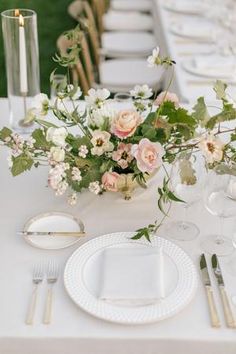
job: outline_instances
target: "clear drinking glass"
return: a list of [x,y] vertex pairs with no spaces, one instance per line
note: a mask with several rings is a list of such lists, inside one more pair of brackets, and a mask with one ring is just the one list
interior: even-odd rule
[[32,131],[32,124],[25,124],[24,121],[27,111],[31,107],[31,103],[34,96],[40,93],[39,66],[38,40],[37,27],[37,16],[34,11],[26,9],[10,9],[1,13],[4,44],[5,58],[7,77],[7,84],[10,114],[10,124],[13,129],[21,133],[26,133]]
[[216,254],[220,256],[231,254],[234,250],[232,238],[233,237],[229,238],[224,235],[223,229],[223,225],[224,219],[236,216],[236,177],[231,174],[230,170],[222,171],[219,165],[217,168],[209,172],[207,182],[204,189],[204,203],[207,210],[213,215],[219,217],[220,223],[219,233],[214,234],[206,236],[203,240],[201,244],[202,249],[207,252],[211,254]]
[[201,154],[186,154],[178,158],[173,165],[170,176],[171,186],[172,190],[177,197],[185,202],[181,204],[184,211],[184,215],[182,220],[172,222],[166,226],[166,231],[168,236],[175,240],[184,241],[189,241],[194,239],[198,236],[199,232],[198,226],[191,222],[187,221],[187,213],[189,208],[201,199],[204,182],[205,174],[204,161]]

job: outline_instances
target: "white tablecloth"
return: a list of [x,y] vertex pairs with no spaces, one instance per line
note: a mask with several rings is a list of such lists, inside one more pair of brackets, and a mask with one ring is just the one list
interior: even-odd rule
[[[34,326],[27,326],[24,322],[28,303],[32,288],[31,278],[33,264],[52,258],[59,262],[62,269],[68,258],[78,245],[64,250],[52,251],[43,251],[26,244],[16,231],[21,230],[25,221],[32,216],[45,211],[65,211],[79,216],[84,222],[88,236],[83,242],[92,237],[115,231],[132,231],[153,221],[158,214],[156,199],[156,190],[160,176],[151,181],[148,190],[137,190],[132,200],[126,201],[116,194],[108,193],[100,197],[95,196],[89,192],[85,192],[80,195],[78,205],[73,208],[68,206],[64,197],[55,197],[52,191],[46,187],[47,169],[35,170],[15,178],[11,177],[6,161],[7,151],[0,148],[0,275],[1,282],[0,301],[0,354],[111,354],[175,354],[236,354],[236,331],[225,328],[220,301],[217,297],[217,305],[220,309],[220,315],[223,325],[222,329],[211,329],[206,298],[203,286],[200,281],[196,296],[191,304],[175,317],[155,324],[134,326],[124,326],[110,323],[94,318],[77,307],[68,296],[64,288],[62,274],[55,288],[55,299],[52,325],[42,325],[43,307],[47,289],[46,282],[40,287],[38,306]],[[197,223],[201,230],[201,236],[208,232],[218,231],[218,220],[213,217],[200,204],[190,210],[189,219]],[[199,240],[181,243],[197,265],[200,252]],[[236,294],[236,279],[227,273],[227,263],[234,255],[225,261],[226,284],[230,294]],[[7,103],[6,99],[0,99],[0,127],[8,123]],[[170,214],[174,220],[180,217],[183,209],[179,206],[175,206]],[[234,219],[226,222],[225,228],[231,235],[234,227]],[[169,237],[160,230],[159,236]]]

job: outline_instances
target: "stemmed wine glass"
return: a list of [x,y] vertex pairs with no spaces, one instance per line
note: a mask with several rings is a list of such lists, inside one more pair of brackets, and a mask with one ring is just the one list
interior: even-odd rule
[[166,230],[168,236],[176,240],[183,241],[188,241],[192,240],[196,238],[200,232],[198,226],[191,222],[187,221],[187,212],[190,207],[200,200],[202,194],[202,190],[204,183],[204,175],[205,171],[204,164],[204,160],[199,153],[188,153],[186,154],[182,154],[175,162],[172,167],[170,175],[171,188],[175,195],[180,199],[184,201],[182,204],[184,211],[184,215],[183,220],[175,221],[167,225]]
[[220,223],[220,228],[218,234],[209,235],[204,238],[201,244],[202,249],[207,252],[211,254],[216,254],[220,256],[227,255],[231,254],[234,249],[232,240],[224,235],[223,230],[223,223],[224,219],[232,217],[236,215],[236,176],[233,175],[232,172],[235,167],[225,167],[225,165],[218,165],[217,167],[209,172],[207,182],[204,189],[204,204],[207,210],[213,215],[219,217]]

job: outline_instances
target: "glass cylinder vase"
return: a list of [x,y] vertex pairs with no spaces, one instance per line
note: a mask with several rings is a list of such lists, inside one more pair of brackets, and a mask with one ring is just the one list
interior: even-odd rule
[[7,75],[7,86],[9,103],[10,119],[10,125],[12,129],[20,133],[29,133],[33,128],[33,124],[24,122],[27,112],[32,106],[32,100],[34,96],[40,93],[39,64],[38,38],[37,27],[37,15],[33,10],[23,9],[10,9],[1,13],[6,67]]

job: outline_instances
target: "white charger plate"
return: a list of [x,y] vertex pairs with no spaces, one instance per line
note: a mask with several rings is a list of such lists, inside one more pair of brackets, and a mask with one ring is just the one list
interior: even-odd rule
[[[173,243],[161,237],[156,237],[152,239],[152,244],[144,240],[130,240],[134,233],[128,232],[117,233],[109,234],[92,239],[77,249],[72,255],[67,262],[64,273],[64,283],[68,294],[74,302],[84,310],[94,316],[108,321],[125,324],[142,324],[160,321],[175,315],[191,302],[195,293],[198,283],[197,273],[194,265],[191,259],[183,250]],[[168,274],[165,278],[166,297],[158,302],[144,306],[123,306],[119,305],[99,299],[102,253],[105,248],[110,247],[144,247],[163,246],[165,265],[168,264]]]
[[[84,226],[81,220],[74,216],[70,214],[58,212],[49,212],[47,213],[40,214],[28,220],[24,226],[23,231],[32,231],[53,232],[57,231],[72,232],[84,231]],[[79,241],[81,237],[69,236],[55,236],[35,235],[30,236],[24,236],[25,241],[32,246],[43,249],[62,249],[73,245]]]
[[[182,66],[184,70],[192,74],[203,77],[210,78],[214,79],[215,81],[218,79],[228,80],[226,81],[229,83],[236,83],[236,79],[234,76],[233,78],[233,73],[226,74],[218,69],[216,70],[208,68],[210,69],[206,70],[208,69],[199,68],[195,65],[193,59],[189,59],[182,62]],[[236,76],[236,72],[234,75]]]
[[201,41],[213,43],[212,30],[213,29],[209,26],[201,24],[201,26],[200,27],[198,23],[198,28],[197,30],[196,26],[191,26],[191,24],[189,23],[172,23],[170,27],[170,32],[176,35],[186,38],[199,40]]
[[200,15],[204,14],[205,11],[207,11],[207,6],[202,3],[198,1],[194,1],[186,0],[178,1],[168,0],[170,1],[166,1],[163,3],[163,7],[168,10],[173,12],[186,14],[191,15]]

